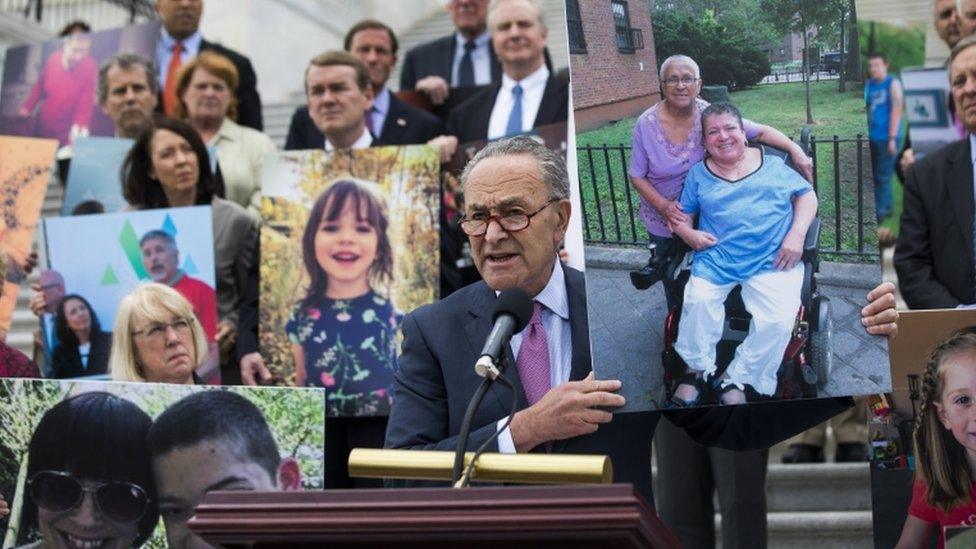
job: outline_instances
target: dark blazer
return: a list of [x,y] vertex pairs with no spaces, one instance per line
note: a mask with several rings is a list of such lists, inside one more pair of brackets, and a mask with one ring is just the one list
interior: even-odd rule
[[[415,89],[417,81],[425,77],[434,75],[442,77],[450,86],[454,58],[456,34],[452,34],[417,46],[407,52],[401,69],[400,80],[400,90],[411,90]],[[489,47],[491,74],[491,81],[496,82],[501,80],[501,67],[493,48],[489,42]]]
[[[436,303],[419,308],[405,317],[401,326],[404,337],[393,389],[393,404],[386,435],[386,447],[453,451],[467,405],[482,379],[474,371],[473,367],[492,324],[491,313],[495,294],[482,280],[456,292]],[[851,399],[826,400],[697,409],[666,414],[672,421],[683,427],[699,442],[737,449],[751,449],[765,447],[821,422],[851,405]],[[616,413],[612,422],[602,425],[594,434],[553,442],[552,452],[610,455],[613,463],[615,482],[630,482],[652,503],[650,457],[651,439],[660,414],[656,412]],[[565,267],[573,352],[570,380],[581,380],[591,371],[583,273]],[[499,384],[494,384],[474,417],[468,448],[476,449],[495,432],[497,421],[509,414],[512,399],[517,395],[522,409],[527,402],[518,373],[511,367],[507,376],[515,387],[515,393]],[[508,357],[510,364],[515,364],[509,348]],[[497,442],[488,451],[498,451]],[[413,485],[430,483],[408,482]]]
[[[441,134],[443,129],[440,119],[433,115],[404,102],[391,93],[390,107],[378,137],[384,145],[422,144]],[[323,149],[324,145],[324,136],[311,119],[306,106],[300,106],[293,112],[285,145],[285,150]]]
[[976,303],[974,263],[974,193],[970,143],[968,138],[946,146],[930,154],[910,167],[904,183],[904,197],[899,236],[895,247],[894,260],[901,294],[911,309],[952,308],[962,303]]
[[[475,141],[483,141],[487,139],[489,123],[494,104],[501,86],[500,82],[489,87],[468,99],[453,109],[448,118],[446,130],[447,134],[456,136],[460,144]],[[533,128],[559,122],[566,122],[568,115],[568,105],[570,84],[569,80],[549,75]]]
[[107,372],[112,340],[112,333],[99,331],[92,335],[87,368],[82,367],[81,358],[76,347],[70,348],[65,343],[61,343],[52,351],[52,358],[53,378],[62,379],[103,374]]
[[235,66],[239,75],[238,89],[236,94],[237,102],[237,122],[242,125],[263,131],[262,105],[256,86],[256,75],[248,58],[219,44],[201,40],[200,51],[211,51],[227,57]]

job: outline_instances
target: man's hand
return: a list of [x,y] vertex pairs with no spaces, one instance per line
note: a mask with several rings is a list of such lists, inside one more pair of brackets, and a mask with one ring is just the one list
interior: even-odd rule
[[899,167],[902,173],[905,173],[915,162],[915,156],[912,148],[907,148],[903,153],[899,162]]
[[801,147],[797,146],[792,148],[790,155],[792,161],[796,169],[798,169],[805,179],[811,183],[813,180],[813,160],[808,156],[806,154]]
[[241,377],[244,384],[249,385],[267,384],[271,381],[272,375],[265,365],[262,357],[259,352],[252,352],[241,357],[240,363]]
[[439,150],[440,162],[444,164],[448,163],[453,158],[458,146],[458,141],[457,137],[448,135],[441,135],[429,140],[426,144]]
[[686,241],[689,246],[696,251],[704,250],[715,245],[718,241],[715,236],[707,232],[699,230],[694,230],[689,232]]
[[217,326],[216,338],[222,353],[228,353],[233,349],[236,343],[236,328],[233,323],[222,319]]
[[784,239],[774,263],[774,268],[783,271],[787,271],[793,268],[798,262],[802,256],[804,241],[804,235],[800,235],[789,232]]
[[5,500],[2,493],[0,493],[0,518],[7,516],[10,512],[9,505]]
[[545,442],[564,439],[595,432],[600,424],[611,422],[612,413],[596,408],[606,406],[619,407],[625,404],[625,398],[615,392],[621,388],[620,380],[595,380],[592,372],[582,381],[568,382],[553,388],[534,405],[518,412],[512,418],[509,428],[516,450],[522,454]]
[[40,317],[44,314],[47,304],[43,293],[41,289],[40,283],[35,282],[30,285],[32,292],[29,302],[29,307],[36,316]]
[[439,105],[443,104],[449,94],[449,85],[446,80],[439,76],[427,76],[417,81],[415,89],[422,92],[427,95],[433,105]]
[[861,310],[861,320],[868,334],[895,337],[898,332],[898,313],[895,307],[894,285],[890,282],[884,282],[867,294],[867,299],[870,303]]

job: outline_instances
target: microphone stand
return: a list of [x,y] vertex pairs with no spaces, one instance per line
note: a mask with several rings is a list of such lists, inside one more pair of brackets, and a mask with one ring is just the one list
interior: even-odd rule
[[507,365],[505,352],[497,362],[488,367],[476,366],[476,372],[484,378],[469,403],[461,424],[456,447],[452,478],[452,482],[458,483],[463,473],[465,455],[473,417],[487,392],[495,380],[501,376]]

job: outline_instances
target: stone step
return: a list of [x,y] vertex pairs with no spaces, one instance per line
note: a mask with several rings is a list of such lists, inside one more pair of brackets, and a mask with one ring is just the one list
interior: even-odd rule
[[766,491],[767,495],[767,507],[770,512],[846,511],[871,511],[870,475],[869,463],[859,463],[791,464],[770,464],[767,473]]
[[773,549],[822,549],[826,547],[833,549],[869,549],[873,547],[872,516],[870,510],[862,511],[779,512],[767,514],[768,548]]

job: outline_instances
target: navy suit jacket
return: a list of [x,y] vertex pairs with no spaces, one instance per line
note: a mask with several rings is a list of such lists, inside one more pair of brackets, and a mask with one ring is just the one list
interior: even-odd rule
[[[384,121],[383,127],[377,137],[384,145],[398,145],[423,144],[435,137],[442,134],[443,128],[439,118],[397,98],[395,94],[391,94],[389,110]],[[292,116],[284,150],[320,149],[324,147],[324,134],[316,127],[311,119],[306,106],[297,107]]]
[[904,204],[900,224],[900,232],[895,249],[894,262],[902,295],[911,309],[952,308],[962,303],[976,303],[976,273],[974,269],[974,210],[973,171],[969,138],[946,146],[930,154],[910,167],[904,183]]
[[[405,317],[401,326],[404,338],[393,388],[393,404],[386,435],[385,447],[453,451],[467,405],[482,380],[474,371],[473,367],[492,325],[491,312],[495,294],[482,280],[464,288],[436,303],[419,308]],[[852,405],[851,399],[827,399],[811,401],[706,408],[667,413],[667,417],[701,443],[741,450],[763,448],[819,423]],[[656,412],[616,413],[612,422],[602,425],[595,433],[554,442],[552,452],[590,454],[607,454],[612,458],[615,482],[630,482],[652,503],[650,451],[653,432],[661,413]],[[565,267],[573,352],[570,380],[580,380],[590,372],[589,338],[583,273]],[[519,410],[528,403],[518,374],[512,366],[506,374],[516,388],[514,392],[497,383],[492,386],[474,417],[468,448],[476,449],[495,432],[497,421],[509,414],[513,397],[519,399]],[[509,349],[509,364],[515,364]],[[410,485],[431,484],[411,481]],[[498,451],[497,442],[489,450]]]
[[[417,46],[407,52],[401,69],[400,90],[412,90],[416,88],[416,82],[425,77],[434,75],[442,77],[450,86],[452,73],[456,35],[452,34]],[[489,47],[491,74],[491,81],[496,82],[501,80],[501,67],[493,48],[489,42]]]
[[236,96],[237,100],[237,123],[262,131],[263,127],[262,108],[261,101],[256,86],[256,75],[248,58],[219,44],[201,40],[200,51],[211,51],[227,57],[236,67],[239,79]]
[[[459,143],[487,140],[490,117],[501,85],[499,82],[474,95],[453,109],[448,117],[447,126],[447,134],[457,136]],[[537,127],[567,121],[570,83],[568,79],[550,75],[546,83],[542,99],[533,127]]]

